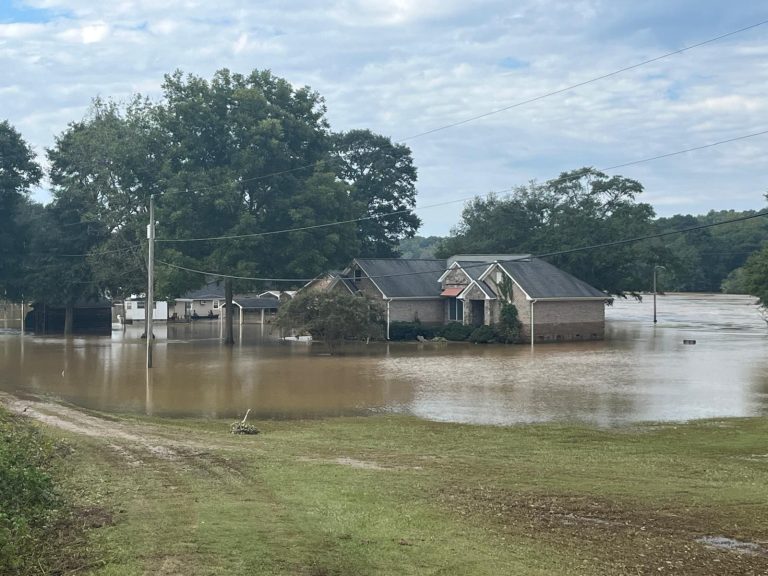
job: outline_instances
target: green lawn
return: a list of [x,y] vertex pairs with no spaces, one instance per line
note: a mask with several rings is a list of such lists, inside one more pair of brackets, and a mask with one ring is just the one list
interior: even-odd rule
[[50,428],[50,434],[66,439],[75,451],[64,459],[64,487],[83,510],[103,510],[107,525],[89,529],[89,563],[78,574],[285,574],[298,575],[419,574],[493,575],[506,574],[767,574],[768,557],[707,548],[695,540],[702,536],[724,536],[768,546],[768,419],[739,419],[604,430],[579,426],[550,425],[497,427],[433,423],[407,417],[388,415],[363,418],[259,422],[259,436],[230,436],[228,422],[148,419],[125,416],[105,423],[130,432],[129,437],[90,437]]

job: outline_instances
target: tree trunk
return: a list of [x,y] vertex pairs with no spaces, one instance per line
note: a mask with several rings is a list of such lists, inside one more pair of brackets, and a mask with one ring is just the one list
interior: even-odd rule
[[70,336],[73,330],[74,308],[74,304],[67,303],[65,308],[64,331],[64,336]]
[[226,278],[224,283],[225,291],[225,345],[234,345],[233,317],[234,313],[233,301],[232,278]]

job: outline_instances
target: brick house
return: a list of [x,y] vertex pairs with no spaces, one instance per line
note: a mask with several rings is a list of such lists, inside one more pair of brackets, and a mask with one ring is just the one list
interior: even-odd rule
[[321,277],[322,281],[310,283],[305,289],[341,290],[347,293],[362,293],[383,303],[386,310],[388,335],[390,323],[398,321],[438,325],[454,322],[478,326],[498,323],[503,297],[498,284],[506,277],[511,280],[512,288],[511,300],[517,309],[522,326],[521,334],[524,339],[536,342],[603,339],[605,331],[604,305],[611,300],[609,296],[551,264],[528,255],[503,255],[457,255],[446,260],[430,259],[356,259],[344,271]]
[[[522,338],[535,342],[574,340],[602,340],[605,334],[605,305],[612,300],[609,296],[566,272],[540,259],[519,257],[496,261],[484,271],[479,278],[495,292],[499,293],[499,284],[505,276],[512,280],[512,301],[517,309],[522,326]],[[498,300],[490,319],[497,317],[500,306]]]

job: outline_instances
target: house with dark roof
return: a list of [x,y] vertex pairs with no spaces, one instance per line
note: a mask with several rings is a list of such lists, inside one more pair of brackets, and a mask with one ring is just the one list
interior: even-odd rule
[[[211,281],[200,289],[189,291],[175,301],[169,308],[169,318],[184,321],[196,318],[223,318],[226,314],[224,287],[223,282]],[[264,292],[260,294],[243,293],[233,295],[233,305],[236,321],[240,323],[270,323],[275,319],[283,296],[279,293]],[[284,297],[293,297],[290,295]]]
[[609,296],[551,264],[527,254],[457,255],[446,260],[430,259],[355,259],[347,269],[325,275],[308,284],[305,288],[343,291],[347,293],[361,293],[381,301],[386,309],[387,325],[397,321],[442,324],[450,322],[479,326],[497,323],[506,292],[499,287],[506,277],[511,281],[511,301],[517,309],[522,328],[521,336],[534,342],[573,340],[595,340],[604,338],[605,304],[611,300]]
[[440,295],[438,279],[445,269],[445,261],[436,259],[356,259],[329,284],[327,289],[355,293],[362,293],[374,299],[382,301],[386,312],[387,324],[387,334],[391,322],[421,322],[427,324],[443,324],[445,319],[445,301]]
[[[605,305],[613,300],[609,296],[581,280],[543,260],[531,257],[507,257],[492,264],[480,275],[480,279],[498,295],[503,291],[498,287],[505,277],[512,281],[511,301],[517,309],[522,328],[522,337],[533,342],[573,340],[599,340],[605,337]],[[500,305],[491,311],[491,322],[496,318]]]

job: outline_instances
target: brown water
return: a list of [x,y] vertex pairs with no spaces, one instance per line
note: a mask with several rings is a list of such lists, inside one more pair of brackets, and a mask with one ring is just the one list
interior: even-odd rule
[[[608,425],[650,420],[681,420],[710,417],[768,415],[768,329],[751,297],[717,295],[669,295],[658,298],[658,326],[652,325],[652,299],[620,301],[607,310],[607,339],[603,342],[540,345],[536,347],[462,344],[380,344],[350,347],[342,357],[329,357],[321,344],[279,342],[268,327],[245,326],[232,350],[220,344],[220,323],[210,322],[158,327],[153,370],[145,370],[145,342],[139,339],[140,330],[117,331],[110,337],[73,338],[24,336],[12,331],[0,331],[0,390],[51,396],[88,408],[159,415],[233,417],[251,407],[253,416],[285,418],[372,413],[384,411],[408,413],[434,420],[496,424],[551,421],[577,421]],[[683,345],[684,338],[697,340],[695,345]]]

